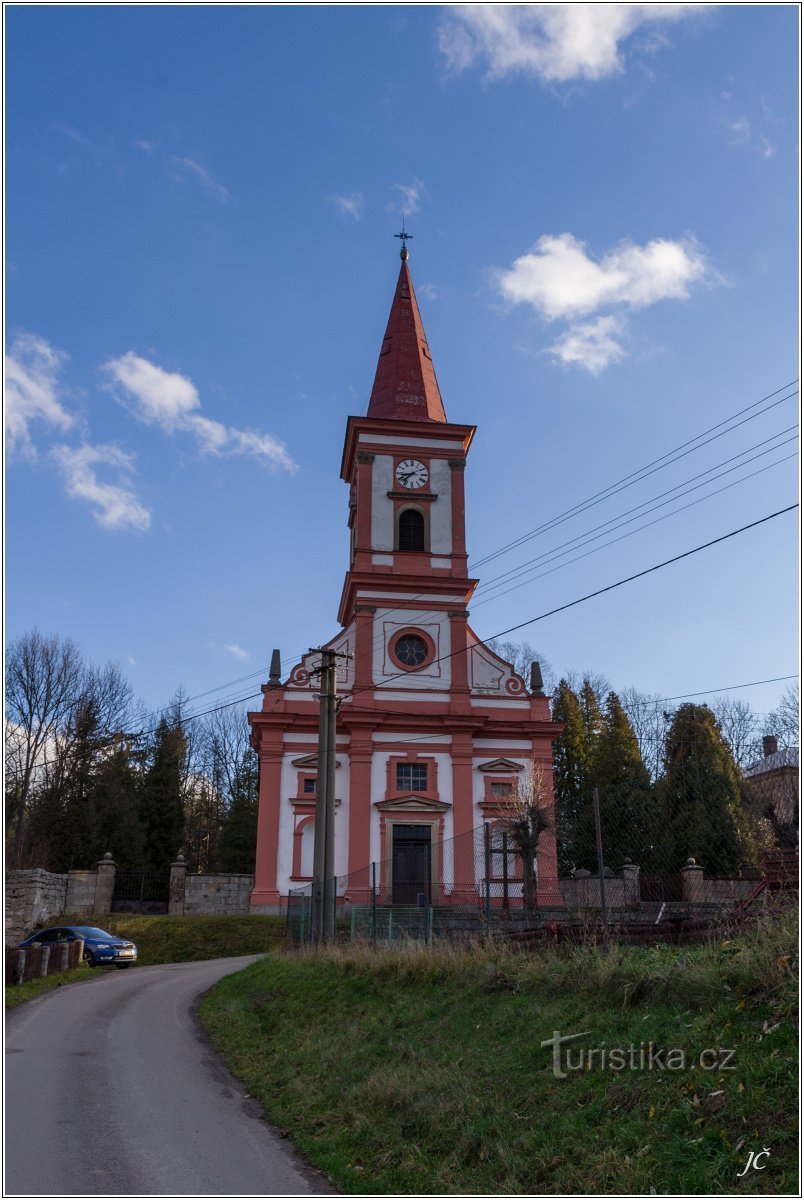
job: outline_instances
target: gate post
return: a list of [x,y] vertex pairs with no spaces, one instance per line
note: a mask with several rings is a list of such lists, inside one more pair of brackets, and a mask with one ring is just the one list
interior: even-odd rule
[[102,858],[96,865],[96,881],[94,903],[94,913],[111,913],[117,867],[112,857],[111,852],[107,851]]
[[170,871],[170,885],[168,907],[168,915],[175,915],[180,916],[184,915],[185,905],[185,889],[187,865],[183,855],[179,854],[176,861],[171,864]]

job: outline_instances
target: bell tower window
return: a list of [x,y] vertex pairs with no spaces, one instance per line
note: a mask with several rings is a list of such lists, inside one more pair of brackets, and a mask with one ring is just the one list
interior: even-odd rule
[[426,550],[425,539],[426,528],[424,515],[417,509],[405,509],[399,514],[397,530],[397,550],[404,551],[424,552]]

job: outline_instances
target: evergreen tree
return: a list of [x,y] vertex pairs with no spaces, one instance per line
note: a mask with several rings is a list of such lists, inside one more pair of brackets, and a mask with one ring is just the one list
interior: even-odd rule
[[232,787],[232,797],[228,815],[221,834],[220,860],[222,871],[249,874],[254,872],[256,856],[259,775],[257,754],[250,748],[246,748],[238,765]]
[[625,857],[645,868],[652,864],[661,830],[648,769],[643,762],[636,734],[617,694],[613,690],[607,697],[602,729],[596,743],[593,761],[593,778],[599,792],[603,848],[605,864],[619,870]]
[[755,862],[757,849],[742,802],[742,781],[728,746],[721,733],[713,713],[707,706],[688,703],[678,707],[666,737],[663,775],[659,787],[667,845],[664,870],[679,871],[690,856],[709,873],[723,875],[736,871],[741,864]]
[[139,807],[143,838],[143,864],[152,869],[162,869],[174,860],[181,847],[184,835],[183,782],[183,770],[186,751],[186,741],[179,714],[174,711],[170,721],[163,716],[155,732],[148,764],[142,781]]
[[139,792],[140,776],[133,766],[125,744],[120,743],[101,762],[96,772],[93,785],[93,804],[95,819],[95,838],[92,858],[89,865],[98,860],[107,851],[111,851],[114,859],[122,869],[142,866],[144,845],[139,806]]
[[584,717],[578,697],[565,678],[559,682],[554,696],[552,708],[553,720],[564,722],[565,728],[553,744],[553,758],[556,829],[559,874],[566,875],[579,864],[577,838],[579,820],[583,809],[584,796],[589,783],[589,765],[585,733]]

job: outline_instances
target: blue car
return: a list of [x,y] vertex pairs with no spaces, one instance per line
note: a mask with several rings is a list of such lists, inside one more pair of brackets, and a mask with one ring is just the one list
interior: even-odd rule
[[134,943],[106,932],[96,927],[79,925],[48,928],[33,935],[20,943],[21,949],[37,945],[49,945],[67,943],[80,939],[84,941],[83,960],[91,967],[98,965],[114,965],[121,969],[129,968],[137,960],[137,949]]

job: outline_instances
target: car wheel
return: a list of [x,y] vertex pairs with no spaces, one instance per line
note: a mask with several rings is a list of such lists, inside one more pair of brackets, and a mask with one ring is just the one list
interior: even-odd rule
[[85,948],[83,956],[84,961],[90,968],[94,968],[96,964],[95,958],[91,950]]
[[119,969],[127,969],[133,964],[129,963],[116,963],[115,966]]

